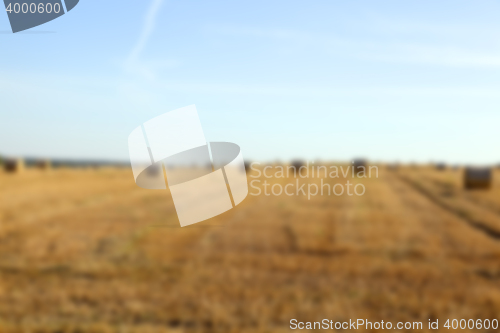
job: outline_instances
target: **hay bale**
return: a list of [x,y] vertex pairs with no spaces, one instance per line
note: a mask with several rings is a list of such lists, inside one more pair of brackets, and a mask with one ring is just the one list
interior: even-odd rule
[[[154,177],[163,176],[163,171],[162,164],[157,162],[158,163],[153,164],[147,168],[146,167],[146,172],[147,176]],[[212,168],[211,164],[210,166],[210,170]]]
[[353,162],[353,167],[356,175],[358,172],[362,172],[364,171],[366,172],[368,164],[367,160],[363,159],[354,159]]
[[51,162],[48,160],[37,160],[34,165],[35,168],[38,169],[43,170],[47,170],[51,168]]
[[304,166],[307,164],[302,160],[298,160],[298,159],[296,160],[292,160],[290,165],[297,169],[298,171],[299,169],[299,168]]
[[245,160],[244,163],[245,170],[247,174],[250,173],[251,169],[251,161]]
[[436,170],[440,171],[444,171],[448,168],[447,167],[445,163],[437,163],[435,166]]
[[[306,170],[304,169],[307,167],[306,162],[302,160],[296,159],[297,160],[292,160],[290,164],[295,170],[293,173],[295,175],[303,175]],[[303,167],[305,168],[302,168]]]
[[492,169],[488,168],[466,167],[464,173],[464,186],[466,190],[475,189],[490,189],[492,184]]
[[[391,171],[398,171],[399,169],[399,164],[397,163],[392,163],[387,165],[387,169]],[[416,166],[411,166],[414,168],[416,168]]]
[[210,172],[214,171],[214,167],[211,161],[210,163],[208,163],[204,164],[203,168],[207,170],[209,170],[209,172]]
[[5,172],[12,173],[19,173],[23,171],[25,167],[24,162],[24,160],[20,159],[6,159],[4,162],[4,168]]

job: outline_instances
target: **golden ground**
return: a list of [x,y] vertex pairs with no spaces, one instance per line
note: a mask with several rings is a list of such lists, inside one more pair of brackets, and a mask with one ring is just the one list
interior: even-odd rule
[[[381,167],[379,179],[352,180],[366,185],[366,195],[359,197],[318,196],[309,200],[303,196],[250,196],[238,207],[206,222],[183,228],[179,227],[175,209],[168,191],[146,190],[136,187],[129,169],[27,171],[17,175],[0,174],[0,332],[288,332],[290,318],[305,321],[364,319],[375,321],[423,321],[425,333],[428,319],[439,319],[441,324],[447,319],[500,319],[500,182],[490,191],[466,192],[461,189],[461,171],[438,171],[428,167],[403,167],[394,172]],[[289,179],[271,181],[286,184]]]

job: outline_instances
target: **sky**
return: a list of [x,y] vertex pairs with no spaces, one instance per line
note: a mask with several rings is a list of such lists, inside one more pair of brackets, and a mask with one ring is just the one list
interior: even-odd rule
[[53,21],[25,32],[12,34],[6,13],[0,16],[0,155],[118,160],[128,160],[127,138],[133,129],[153,117],[187,105],[196,104],[207,141],[231,141],[241,146],[244,158],[256,161],[300,159],[347,160],[360,156],[375,161],[474,163],[498,163],[500,142],[500,0],[487,0],[479,2],[457,0],[381,1],[366,0],[352,1],[203,1],[177,0],[97,1],[81,0],[72,11]]

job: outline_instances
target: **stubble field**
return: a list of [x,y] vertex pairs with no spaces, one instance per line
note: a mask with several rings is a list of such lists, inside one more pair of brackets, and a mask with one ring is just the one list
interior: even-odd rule
[[[318,196],[308,200],[306,196],[249,196],[236,208],[208,221],[181,229],[169,191],[145,190],[135,186],[130,169],[64,170],[29,170],[20,174],[0,174],[0,332],[290,332],[290,320],[307,321],[362,319],[393,322],[422,321],[426,333],[428,320],[440,319],[441,332],[445,319],[500,319],[500,172],[496,172],[494,188],[488,191],[463,191],[461,184],[461,170],[438,171],[429,166],[390,169],[380,167],[379,178],[350,180],[367,186],[365,196]],[[281,179],[273,181],[284,184],[294,180]],[[319,179],[303,179],[302,182],[319,182]],[[332,184],[343,180],[326,179]]]

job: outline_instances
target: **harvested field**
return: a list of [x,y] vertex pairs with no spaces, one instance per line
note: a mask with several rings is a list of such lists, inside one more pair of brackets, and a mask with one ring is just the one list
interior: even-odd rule
[[[47,172],[28,170],[21,174],[0,174],[0,332],[289,332],[289,320],[320,321],[325,318],[338,321],[361,318],[376,321],[422,321],[426,332],[428,319],[439,319],[441,325],[447,319],[500,319],[500,170],[495,170],[493,188],[488,191],[464,191],[460,170],[437,170],[433,167],[401,167],[396,170],[380,169],[378,179],[351,179],[366,186],[366,194],[362,196],[316,196],[309,200],[303,196],[250,196],[235,209],[203,223],[180,229],[169,191],[142,189],[136,186],[130,169],[54,170]],[[305,182],[316,182],[320,179],[301,179]],[[283,185],[289,179],[278,179]],[[333,184],[339,180],[327,179]]]

